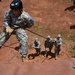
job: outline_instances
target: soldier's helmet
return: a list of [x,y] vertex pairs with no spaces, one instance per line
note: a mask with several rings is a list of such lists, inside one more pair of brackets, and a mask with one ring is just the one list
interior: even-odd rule
[[57,37],[61,37],[60,33],[59,35],[58,33]]
[[16,10],[24,8],[23,7],[22,1],[18,0],[13,0],[10,5],[10,9],[13,9],[11,10],[15,9]]
[[49,34],[48,36],[46,37],[50,39],[51,38]]
[[35,38],[36,42],[38,39],[39,38]]

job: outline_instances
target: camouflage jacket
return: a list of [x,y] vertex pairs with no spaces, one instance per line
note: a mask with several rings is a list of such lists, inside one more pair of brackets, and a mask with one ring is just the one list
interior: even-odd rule
[[60,45],[61,47],[62,43],[62,39],[61,38],[59,39],[55,38],[54,42],[55,40],[55,45],[56,47]]
[[21,15],[17,17],[13,14],[12,10],[11,9],[7,11],[4,17],[4,28],[9,27],[15,27],[26,28],[30,28],[33,24],[34,26],[34,21],[32,17],[27,13],[24,11],[23,11]]
[[48,40],[46,39],[44,44],[45,48],[48,48],[53,45],[53,41],[51,37],[50,40]]
[[33,45],[31,46],[37,48],[41,48],[41,44],[40,41],[36,41],[38,42],[34,41]]

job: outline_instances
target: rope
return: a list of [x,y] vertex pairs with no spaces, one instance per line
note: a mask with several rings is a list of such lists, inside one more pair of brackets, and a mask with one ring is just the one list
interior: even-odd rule
[[25,29],[28,31],[34,34],[46,39],[47,38],[43,36],[30,30],[29,29]]

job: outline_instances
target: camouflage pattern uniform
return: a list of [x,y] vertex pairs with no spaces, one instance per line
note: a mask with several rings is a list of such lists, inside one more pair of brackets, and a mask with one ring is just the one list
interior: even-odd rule
[[53,41],[51,37],[49,36],[51,38],[48,38],[46,39],[44,44],[45,48],[45,52],[46,56],[47,57],[50,51],[50,54],[53,47]]
[[[30,28],[33,24],[34,26],[34,21],[32,17],[27,13],[24,11],[23,11],[21,15],[17,17],[13,14],[12,10],[8,10],[5,15],[4,18],[4,30],[0,35],[0,39],[3,35],[4,37],[0,40],[0,46],[1,46],[8,40],[11,35],[12,34],[8,34],[6,35],[6,29],[7,27],[16,28],[14,31],[19,42],[20,46],[19,52],[23,57],[27,57],[26,56],[28,52],[28,37],[24,29],[26,28]],[[5,35],[5,36],[4,36],[4,35]]]
[[32,47],[36,48],[35,49],[38,56],[41,52],[41,45],[40,41],[36,40],[35,40],[32,46]]
[[58,56],[60,51],[61,51],[62,39],[57,37],[58,38],[55,38],[54,42],[55,40],[55,59],[57,59],[57,54]]

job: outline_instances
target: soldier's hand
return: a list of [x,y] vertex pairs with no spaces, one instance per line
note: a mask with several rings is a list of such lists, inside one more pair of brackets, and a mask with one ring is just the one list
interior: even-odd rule
[[9,27],[7,27],[6,30],[7,33],[12,33],[13,31],[13,29]]

